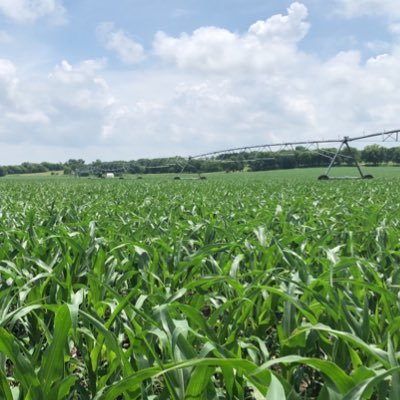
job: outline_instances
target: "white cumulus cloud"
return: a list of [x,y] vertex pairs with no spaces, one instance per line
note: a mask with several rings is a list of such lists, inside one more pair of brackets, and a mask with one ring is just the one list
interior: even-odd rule
[[62,4],[61,0],[0,0],[0,11],[6,16],[19,22],[33,22],[42,17],[50,17],[54,23],[60,23],[65,21],[65,9]]
[[3,116],[3,123],[0,129],[0,139],[2,143],[29,142],[36,142],[42,145],[79,146],[100,140],[100,133],[114,105],[115,99],[106,81],[101,75],[105,65],[104,60],[86,60],[76,64],[72,64],[65,60],[55,67],[48,77],[33,77],[20,72],[10,60],[0,60],[0,110]]
[[121,61],[127,64],[135,64],[141,62],[145,58],[144,49],[142,45],[130,37],[123,30],[115,29],[114,24],[110,23],[103,23],[97,27],[97,33],[99,38],[105,47],[107,49],[116,52]]
[[69,145],[80,144],[94,141],[98,138],[109,113],[111,112],[115,99],[106,81],[101,75],[105,65],[104,60],[86,60],[74,65],[65,60],[55,67],[53,72],[49,74],[48,80],[44,83],[47,96],[44,107],[49,110],[49,114],[56,128],[56,135],[58,139]]
[[26,93],[24,86],[19,77],[18,69],[14,63],[7,59],[0,59],[0,110],[3,122],[0,128],[0,140],[7,143],[17,142],[23,140],[26,134],[26,130],[27,126],[48,124],[49,120],[44,112],[39,108],[35,108],[32,104],[34,101],[33,93]]
[[203,71],[223,72],[260,71],[267,73],[278,68],[285,68],[299,56],[296,52],[296,43],[305,36],[309,28],[309,23],[305,21],[307,14],[307,8],[302,4],[295,2],[287,9],[287,15],[275,15],[264,21],[259,21],[249,27],[248,32],[242,34],[234,33],[228,30],[216,27],[203,27],[196,30],[191,34],[184,33],[177,37],[172,37],[162,32],[157,33],[153,44],[154,52],[164,60],[176,64],[179,68]]
[[264,21],[258,21],[251,26],[249,30],[249,33],[265,38],[267,40],[272,40],[296,42],[302,39],[308,32],[310,25],[309,23],[304,21],[308,15],[308,11],[305,5],[297,2],[291,4],[287,11],[287,15],[278,14],[271,17]]

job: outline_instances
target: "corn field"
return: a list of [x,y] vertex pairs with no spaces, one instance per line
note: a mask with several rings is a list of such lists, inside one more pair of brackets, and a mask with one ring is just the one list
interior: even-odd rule
[[3,180],[0,184],[0,398],[8,400],[88,399],[103,400],[126,399],[291,399],[355,400],[360,399],[400,399],[400,242],[399,179],[392,178],[363,181],[268,180],[263,174],[238,174],[234,177],[216,176],[204,181],[158,179],[100,181],[59,179]]

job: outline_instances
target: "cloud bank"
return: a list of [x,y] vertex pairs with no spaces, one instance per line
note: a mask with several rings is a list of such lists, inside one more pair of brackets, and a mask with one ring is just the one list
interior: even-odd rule
[[[189,155],[235,146],[287,141],[334,138],[397,127],[400,100],[399,87],[400,49],[396,42],[380,47],[385,51],[368,59],[363,58],[360,49],[340,52],[326,61],[301,49],[301,43],[311,29],[306,5],[294,1],[284,13],[254,22],[242,33],[214,26],[203,27],[174,36],[161,31],[155,34],[151,48],[145,48],[128,33],[109,23],[98,25],[97,34],[106,51],[113,51],[125,66],[125,70],[115,72],[105,58],[79,61],[61,60],[45,74],[33,75],[8,59],[0,59],[0,109],[5,120],[0,127],[0,140],[3,148],[11,148],[20,142],[42,157],[46,148],[58,149],[45,158],[59,157],[63,154],[91,159],[128,159],[177,155]],[[356,13],[355,2],[340,0],[342,5]]]

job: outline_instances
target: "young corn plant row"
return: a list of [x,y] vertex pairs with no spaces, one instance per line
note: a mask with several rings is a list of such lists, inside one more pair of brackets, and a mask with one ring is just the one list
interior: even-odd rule
[[400,301],[398,180],[343,182],[266,181],[239,174],[236,181],[220,177],[203,181],[72,181],[64,180],[1,181],[0,189],[0,397],[8,400],[27,399],[250,399],[399,399]]

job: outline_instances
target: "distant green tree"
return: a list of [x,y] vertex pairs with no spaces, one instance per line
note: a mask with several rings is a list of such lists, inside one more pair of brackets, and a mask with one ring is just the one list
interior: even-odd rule
[[0,177],[3,177],[7,175],[7,168],[6,168],[2,166],[0,166]]
[[69,159],[66,163],[66,165],[74,171],[77,169],[81,168],[85,165],[85,161],[82,159]]
[[302,146],[297,146],[295,151],[295,155],[296,161],[299,167],[308,167],[312,164],[311,163],[312,156],[310,151],[306,149],[303,149]]
[[64,167],[64,175],[70,175],[72,174],[72,170],[69,166],[65,166],[67,167]]
[[251,170],[254,171],[270,170],[278,168],[279,166],[277,158],[277,154],[276,154],[272,152],[258,152],[260,153],[255,153],[255,156],[253,160],[250,164]]
[[390,156],[391,154],[390,161],[391,161],[396,164],[400,164],[400,147],[397,147],[389,149],[390,151]]
[[26,173],[26,170],[20,165],[16,165],[12,166],[13,165],[6,167],[8,174],[21,174]]
[[385,148],[377,144],[374,144],[367,146],[362,150],[361,155],[361,159],[366,162],[374,165],[378,165],[383,162],[385,161]]
[[60,163],[42,162],[41,164],[46,170],[51,171],[59,171],[63,169],[63,165],[64,164]]
[[297,166],[297,161],[295,156],[287,153],[283,153],[279,154],[277,162],[278,162],[279,168],[284,169],[289,169],[296,168]]
[[296,151],[302,152],[307,151],[307,148],[303,146],[296,146],[295,148],[295,152]]
[[343,148],[340,153],[340,154],[345,157],[342,157],[342,162],[345,164],[349,165],[353,165],[354,163],[353,157],[358,161],[360,161],[361,157],[361,153],[357,148],[351,147],[350,146],[350,150],[347,146]]

